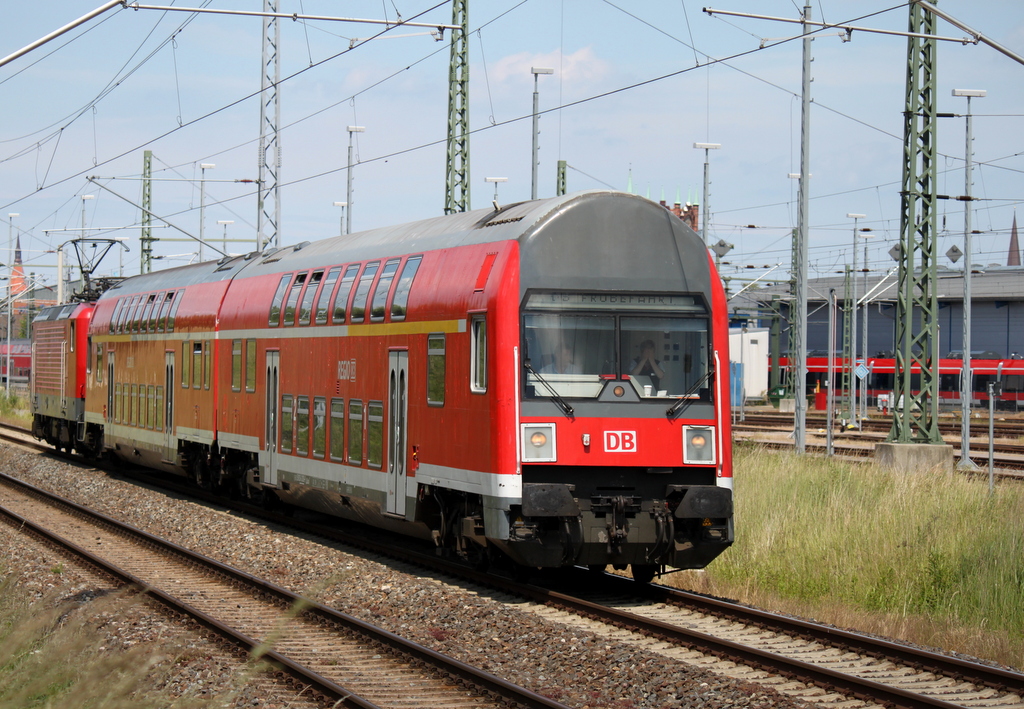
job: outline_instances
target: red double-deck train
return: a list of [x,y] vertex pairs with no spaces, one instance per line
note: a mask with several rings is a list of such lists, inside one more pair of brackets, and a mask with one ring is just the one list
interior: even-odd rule
[[635,578],[647,581],[663,567],[702,568],[733,543],[733,521],[726,304],[719,278],[698,235],[663,207],[631,194],[595,191],[457,214],[124,279],[94,302],[46,309],[32,323],[36,362],[31,393],[36,436],[90,455],[107,454],[257,499],[275,499],[433,540],[438,546],[479,560],[500,554],[525,567],[630,565]]

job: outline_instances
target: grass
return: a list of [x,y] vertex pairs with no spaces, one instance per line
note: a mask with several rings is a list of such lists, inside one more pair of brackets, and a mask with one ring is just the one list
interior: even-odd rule
[[0,421],[11,424],[19,425],[27,428],[31,426],[32,417],[29,411],[29,401],[13,392],[5,389],[0,389]]
[[987,481],[947,472],[901,473],[874,466],[766,450],[755,446],[738,446],[735,461],[736,544],[705,570],[668,576],[680,586],[912,642],[963,652],[1017,667],[1024,666],[1024,485],[1003,482],[990,497]]
[[[191,651],[168,641],[137,646],[128,650],[114,650],[104,647],[104,634],[97,629],[113,618],[120,617],[134,601],[131,597],[116,594],[94,599],[84,604],[55,602],[51,599],[29,602],[7,574],[7,580],[0,584],[0,709],[46,709],[61,707],[116,709],[136,709],[140,707],[164,707],[172,709],[206,709],[230,704],[230,697],[177,696],[163,687],[174,675],[177,668],[189,663]],[[0,572],[5,572],[0,559]]]

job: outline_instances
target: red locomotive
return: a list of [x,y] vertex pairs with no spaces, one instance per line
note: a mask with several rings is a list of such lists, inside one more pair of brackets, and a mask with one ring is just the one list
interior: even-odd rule
[[[524,567],[631,565],[633,577],[648,581],[661,567],[702,568],[733,542],[726,302],[722,288],[700,237],[662,207],[635,196],[604,190],[457,214],[124,279],[96,301],[86,344],[76,351],[87,367],[83,417],[66,416],[77,447],[185,476],[208,488],[230,488],[253,499],[274,499],[426,538],[446,549],[480,560],[502,554]],[[58,415],[41,406],[35,410],[37,435],[53,428]],[[41,343],[49,315],[37,317],[32,336]]]

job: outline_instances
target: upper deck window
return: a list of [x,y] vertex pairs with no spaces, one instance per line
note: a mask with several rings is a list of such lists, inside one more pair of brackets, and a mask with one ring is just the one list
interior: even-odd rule
[[292,285],[288,296],[288,300],[284,310],[284,324],[286,327],[295,325],[295,318],[299,297],[307,278],[308,273],[298,273]]
[[313,301],[318,291],[319,286],[323,276],[323,270],[318,270],[313,272],[312,276],[303,295],[301,304],[299,308],[299,325],[309,325],[311,320],[311,314],[313,305]]
[[332,324],[344,324],[346,320],[346,315],[350,293],[359,270],[359,264],[351,264],[346,269],[344,275],[339,283],[333,299],[331,308],[333,312],[332,319]]
[[412,283],[422,260],[422,256],[413,256],[407,260],[396,287],[394,296],[392,300],[391,313],[391,317],[393,321],[399,321],[405,319]]
[[291,273],[281,277],[270,307],[268,322],[271,327],[276,327],[280,325],[281,312],[287,290],[292,277]]
[[318,325],[322,325],[327,323],[329,308],[328,302],[339,277],[342,268],[338,266],[329,270],[314,304],[315,317],[314,322]]
[[387,302],[393,280],[401,259],[389,259],[385,264],[377,283],[372,300],[371,317],[371,321],[376,322],[380,322],[384,320]]
[[707,312],[701,297],[691,295],[600,293],[564,293],[548,292],[529,294],[523,316],[523,340],[524,360],[529,363],[525,379],[527,396],[550,397],[553,391],[563,398],[598,398],[611,382],[627,382],[632,392],[622,400],[708,396],[709,360],[709,337]]
[[380,264],[379,260],[366,264],[358,284],[351,308],[351,322],[356,323],[363,322],[368,304],[370,289]]

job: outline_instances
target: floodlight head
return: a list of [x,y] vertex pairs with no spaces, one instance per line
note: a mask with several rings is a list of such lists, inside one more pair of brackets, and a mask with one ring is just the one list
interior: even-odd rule
[[959,97],[985,97],[987,94],[987,90],[965,89],[952,89],[952,96]]
[[508,182],[508,177],[485,177],[485,182],[498,183]]
[[219,220],[218,219],[217,224],[222,225],[229,225],[234,223],[234,220]]
[[531,73],[535,75],[550,75],[554,73],[554,68],[535,67],[531,67]]
[[20,217],[20,213],[8,213],[8,218],[12,219],[18,217]]
[[853,218],[855,219],[866,218],[866,215],[864,214],[851,213],[847,213],[847,218]]
[[721,144],[715,143],[707,143],[695,142],[692,146],[696,149],[717,149],[721,148]]
[[333,206],[338,207],[345,207],[349,204],[345,201],[335,201],[334,203],[333,201]]
[[365,132],[365,127],[361,126],[348,126],[346,130],[350,133],[358,133]]
[[87,194],[83,194],[85,195],[81,195],[81,199],[84,200],[91,200],[95,198],[95,195]]
[[217,165],[210,163],[203,163],[199,166],[204,170],[209,169],[215,169]]

